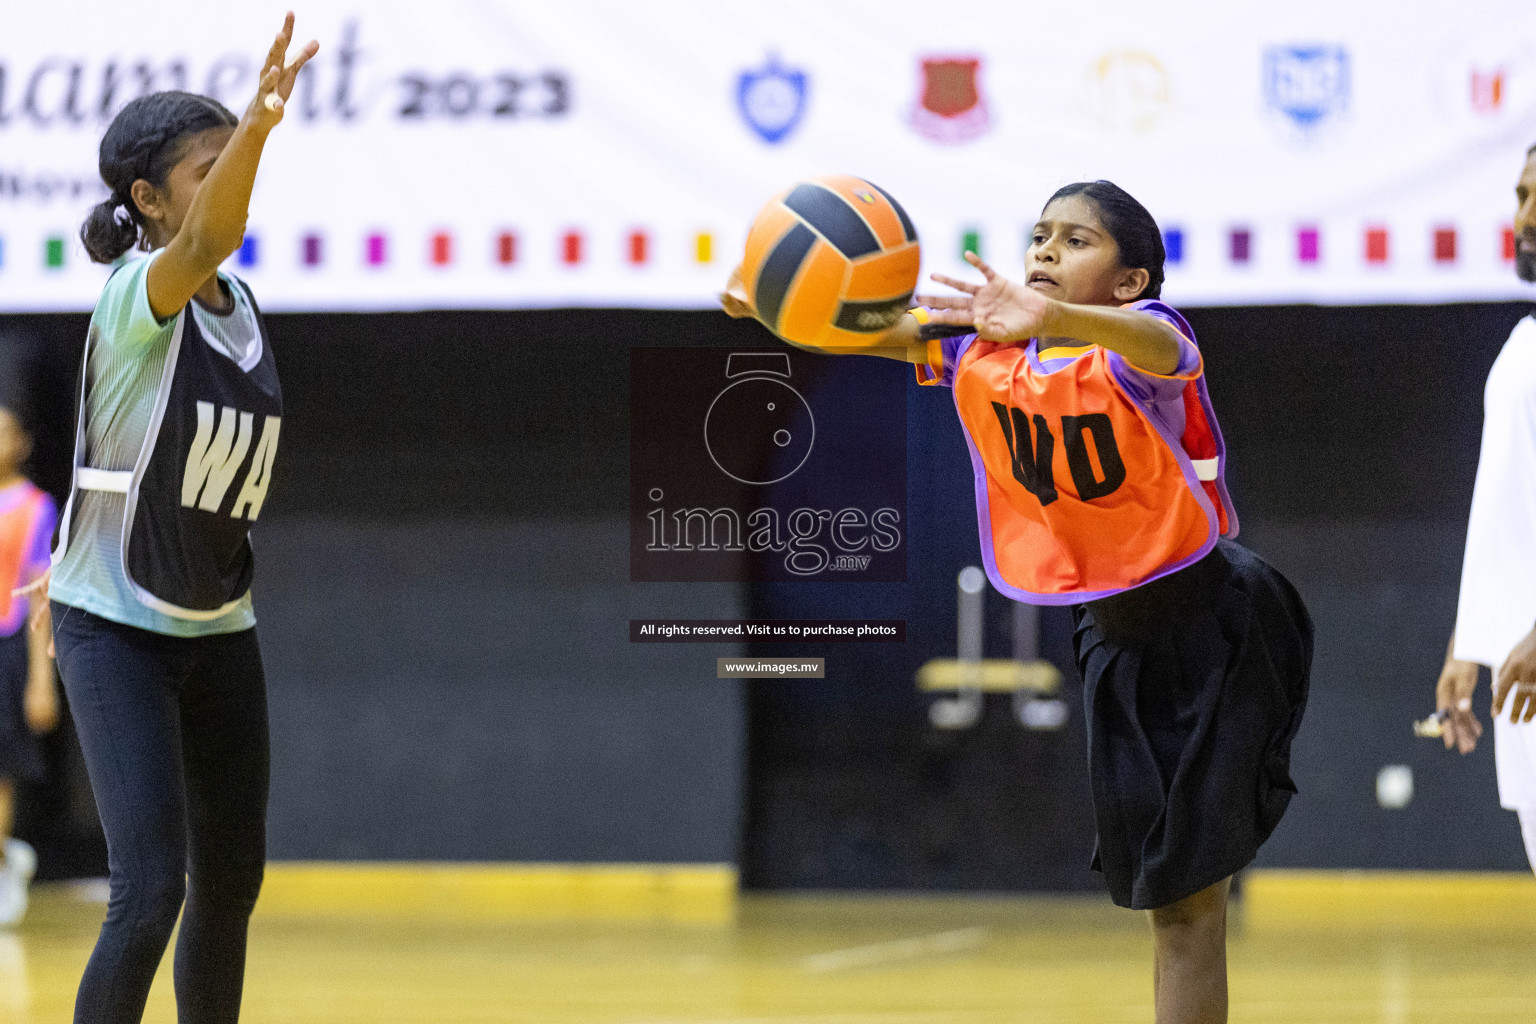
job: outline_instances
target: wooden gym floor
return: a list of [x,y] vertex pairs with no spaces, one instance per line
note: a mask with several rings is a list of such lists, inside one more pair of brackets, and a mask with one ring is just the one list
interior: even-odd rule
[[[735,895],[729,869],[544,869],[274,865],[253,925],[244,1018],[247,1022],[366,1024],[487,1022],[829,1024],[1150,1022],[1149,942],[1142,917],[1094,898]],[[1250,877],[1231,943],[1233,1022],[1420,1024],[1536,1022],[1536,987],[1529,982],[1536,942],[1536,879],[1522,875],[1260,873]],[[0,934],[0,1021],[33,1024],[69,1021],[74,989],[104,911],[99,895],[77,887],[37,886],[32,913],[18,932]],[[147,1022],[174,1022],[169,956],[152,993]]]

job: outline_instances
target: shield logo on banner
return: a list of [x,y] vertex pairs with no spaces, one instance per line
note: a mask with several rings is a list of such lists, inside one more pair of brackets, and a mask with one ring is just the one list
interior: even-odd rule
[[981,60],[975,57],[947,57],[943,58],[925,58],[921,60],[922,81],[919,102],[912,112],[911,123],[924,136],[941,143],[956,143],[971,140],[990,129],[990,116],[981,92],[980,81]]
[[769,144],[776,144],[784,140],[799,123],[806,109],[808,92],[808,76],[803,70],[786,68],[780,64],[776,56],[770,54],[763,68],[741,72],[737,84],[737,103],[742,116],[750,128]]
[[1303,135],[1310,135],[1325,123],[1347,109],[1350,95],[1349,57],[1345,48],[1334,46],[1276,46],[1265,51],[1263,87],[1266,104],[1288,118]]

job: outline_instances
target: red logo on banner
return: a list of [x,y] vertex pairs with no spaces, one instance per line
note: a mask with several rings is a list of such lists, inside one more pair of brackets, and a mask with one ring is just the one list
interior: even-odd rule
[[1487,75],[1473,68],[1471,75],[1471,105],[1475,111],[1486,114],[1498,112],[1503,104],[1505,89],[1505,71],[1501,68]]
[[950,57],[946,58],[923,58],[922,63],[922,90],[919,102],[912,112],[911,123],[923,135],[937,142],[954,143],[969,141],[990,129],[990,117],[980,90],[981,60],[974,57]]

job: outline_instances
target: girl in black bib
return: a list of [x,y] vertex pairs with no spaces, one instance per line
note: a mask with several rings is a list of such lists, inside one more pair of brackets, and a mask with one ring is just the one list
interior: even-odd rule
[[138,97],[119,112],[100,144],[100,170],[112,196],[93,210],[80,235],[94,261],[113,264],[136,244],[151,255],[121,265],[108,281],[92,318],[83,363],[73,489],[61,523],[48,587],[57,662],[70,702],[108,844],[111,894],[106,921],[81,982],[74,1019],[82,1024],[137,1023],[178,915],[181,919],[174,973],[179,1020],[234,1023],[239,1018],[248,925],[264,870],[269,754],[265,685],[249,590],[254,571],[248,533],[267,497],[278,450],[282,408],[275,363],[250,289],[218,268],[242,242],[251,190],[267,136],[280,121],[297,73],[319,48],[312,42],[285,64],[294,20],[289,13],[264,62],[255,96],[240,119],[212,99],[178,91]]

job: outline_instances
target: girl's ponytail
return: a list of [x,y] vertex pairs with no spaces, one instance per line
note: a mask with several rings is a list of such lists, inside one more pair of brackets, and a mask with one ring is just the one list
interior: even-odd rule
[[121,202],[115,196],[99,204],[93,208],[80,229],[80,237],[85,249],[94,262],[108,264],[114,262],[139,242],[139,226]]

